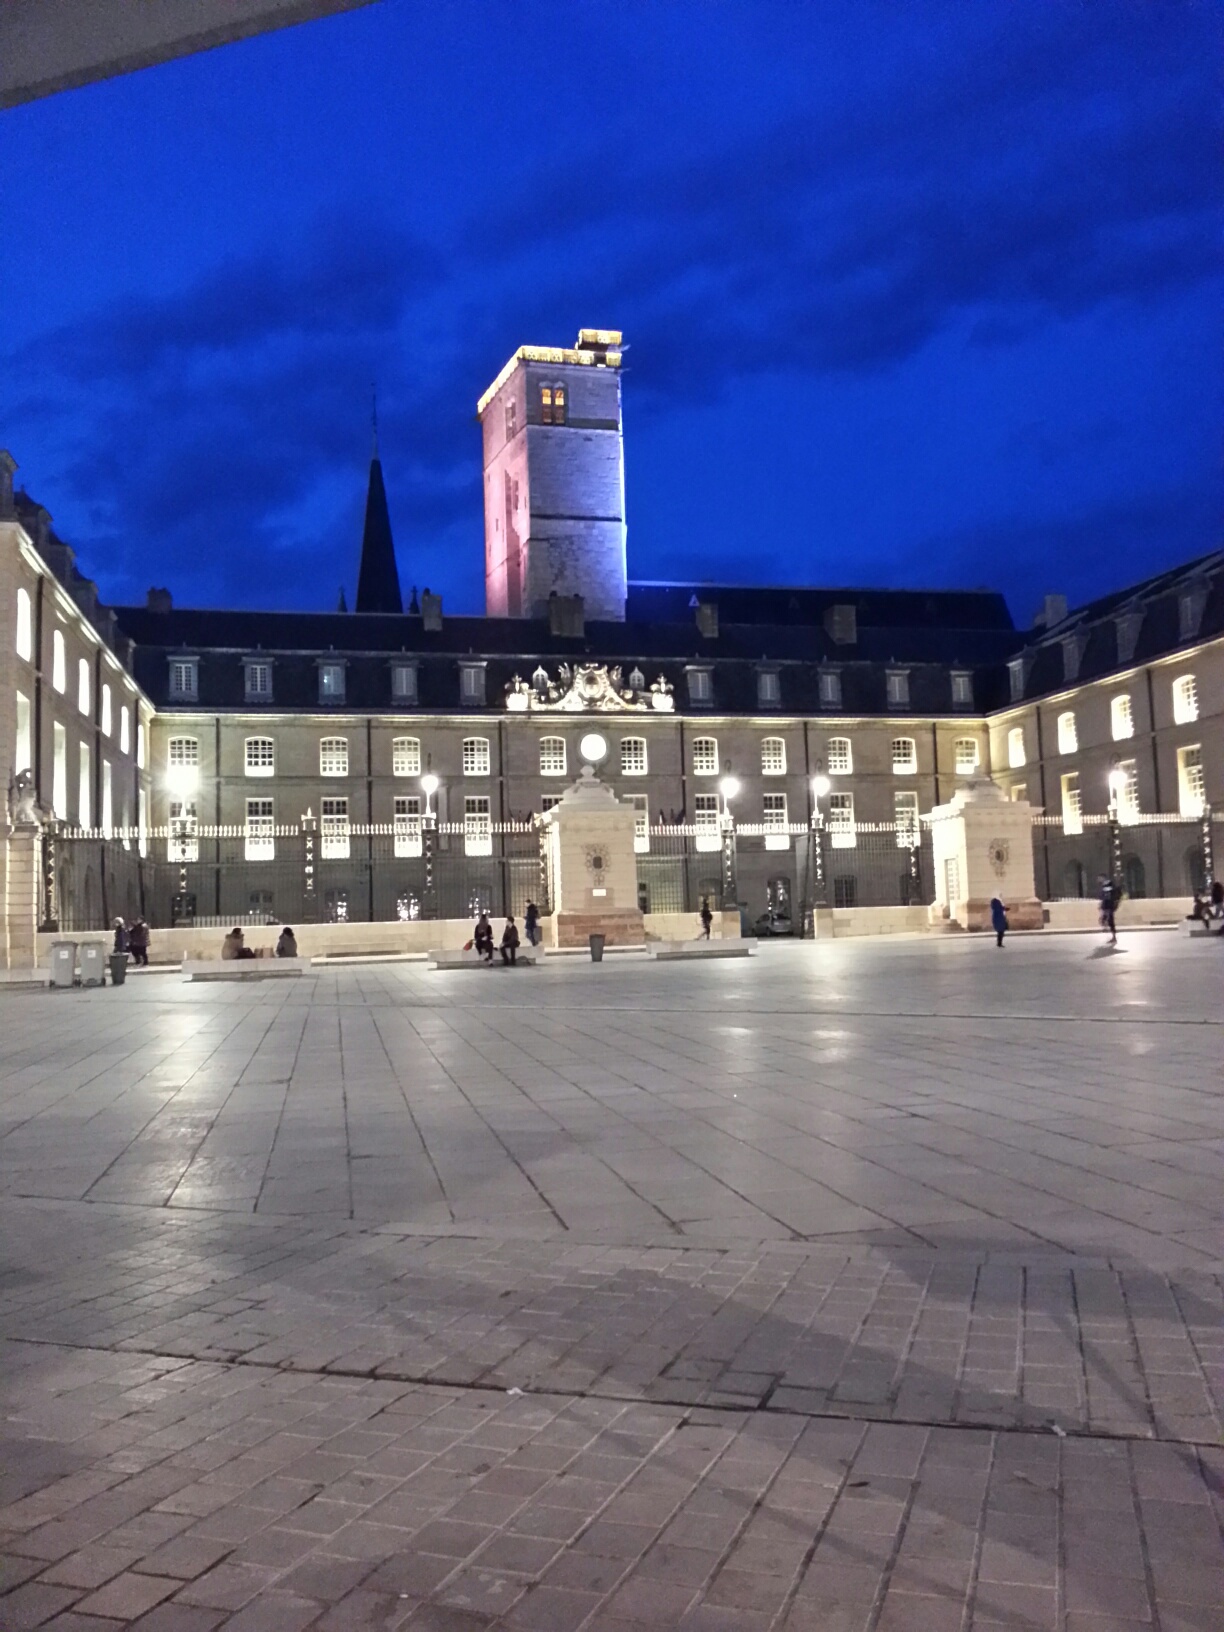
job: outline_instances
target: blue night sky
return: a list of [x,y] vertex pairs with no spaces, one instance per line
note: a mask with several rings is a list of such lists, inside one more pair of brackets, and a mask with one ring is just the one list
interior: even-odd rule
[[1220,7],[1191,3],[732,3],[655,0],[419,4],[385,3],[1,113],[0,440],[108,600],[128,601],[165,582],[180,604],[328,607],[355,582],[369,445],[370,383],[377,379],[383,457],[403,583],[441,590],[451,611],[482,611],[483,566],[477,397],[520,342],[571,345],[580,325],[623,328],[630,576],[1002,588],[1022,625],[1047,589],[1082,600],[1218,545],[1221,506]]

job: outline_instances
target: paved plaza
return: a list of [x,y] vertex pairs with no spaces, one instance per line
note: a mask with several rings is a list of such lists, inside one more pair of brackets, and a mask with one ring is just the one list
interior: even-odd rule
[[1224,1626],[1224,1230],[1224,950],[1152,931],[1109,953],[1095,936],[912,939],[762,946],[751,960],[655,965],[634,957],[553,960],[540,969],[431,972],[419,963],[355,964],[292,981],[196,986],[152,970],[115,991],[0,993],[0,1628],[404,1632],[973,1632],[1219,1632]]

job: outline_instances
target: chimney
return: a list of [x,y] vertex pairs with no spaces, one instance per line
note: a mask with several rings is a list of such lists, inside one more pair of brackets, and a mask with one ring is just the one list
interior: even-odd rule
[[148,611],[161,615],[169,614],[173,610],[172,594],[167,588],[150,588],[147,592],[146,605]]
[[547,602],[550,633],[555,636],[582,639],[585,633],[584,601],[581,595],[564,596],[551,592]]
[[1061,594],[1046,594],[1041,607],[1035,616],[1033,627],[1050,629],[1066,619],[1068,612],[1067,596]]
[[440,632],[442,628],[442,598],[426,588],[420,596],[420,607],[423,631]]
[[696,608],[696,623],[699,633],[704,637],[710,639],[717,639],[719,632],[719,616],[717,603],[709,602],[699,602]]
[[7,449],[0,449],[0,519],[12,517],[15,513],[13,476],[17,468],[17,463]]
[[855,604],[835,604],[825,610],[824,625],[826,632],[836,645],[852,645],[857,643],[857,616]]

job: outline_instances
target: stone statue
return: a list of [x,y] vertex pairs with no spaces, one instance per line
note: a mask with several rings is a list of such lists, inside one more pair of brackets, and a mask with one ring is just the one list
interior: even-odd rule
[[27,768],[17,773],[10,791],[10,814],[14,826],[39,826],[39,818],[32,772]]

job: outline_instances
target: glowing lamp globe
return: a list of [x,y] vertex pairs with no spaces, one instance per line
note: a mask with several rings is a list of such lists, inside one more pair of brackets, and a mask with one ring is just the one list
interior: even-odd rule
[[428,797],[432,797],[437,791],[440,784],[438,776],[432,773],[427,773],[421,777],[421,788]]
[[579,744],[579,751],[582,759],[592,766],[597,765],[607,756],[608,746],[606,739],[599,732],[590,732],[583,735]]
[[812,778],[812,789],[814,796],[818,799],[827,795],[831,788],[831,781],[826,775],[818,775]]
[[729,801],[735,797],[740,790],[739,780],[733,776],[726,776],[721,781],[719,785],[721,793],[725,801]]

